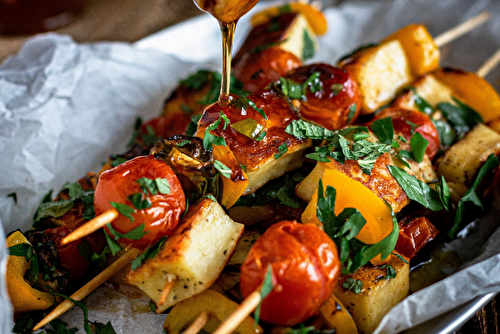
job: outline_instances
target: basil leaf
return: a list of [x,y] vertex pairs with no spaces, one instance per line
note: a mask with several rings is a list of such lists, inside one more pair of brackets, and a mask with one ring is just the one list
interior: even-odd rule
[[458,136],[456,130],[447,122],[443,120],[432,120],[435,127],[438,132],[438,133],[442,147],[447,148],[451,146],[456,140]]
[[347,124],[350,124],[354,117],[356,113],[357,108],[357,104],[354,104],[349,107],[349,111],[348,115]]
[[465,214],[466,208],[465,203],[470,202],[479,208],[483,209],[482,203],[476,193],[476,190],[486,175],[494,169],[498,167],[500,163],[499,159],[492,154],[490,154],[485,162],[478,172],[476,177],[472,186],[460,200],[457,206],[457,208],[453,226],[448,233],[448,237],[454,238],[456,235]]
[[127,198],[133,205],[137,210],[146,209],[152,207],[152,203],[151,202],[147,197],[143,199],[144,194],[142,193],[136,193],[131,195],[127,196]]
[[478,123],[484,123],[484,122],[480,114],[455,98],[453,99],[457,106],[452,105],[451,103],[443,102],[438,104],[437,107],[440,111],[441,110],[455,130],[459,135],[461,135],[467,132]]
[[221,162],[219,160],[215,160],[214,165],[215,169],[217,169],[224,177],[229,179],[231,178],[232,170],[226,166]]
[[448,186],[443,176],[441,176],[441,177],[436,185],[436,190],[443,206],[447,211],[450,211],[451,207],[451,202],[450,191]]
[[303,29],[303,41],[302,56],[302,60],[304,61],[313,57],[315,54],[316,49],[314,40],[312,38],[307,29]]
[[356,294],[357,294],[361,293],[363,285],[363,281],[359,280],[356,280],[351,277],[349,277],[342,285],[342,287],[355,293]]
[[391,174],[402,188],[410,199],[415,201],[427,208],[434,211],[438,211],[443,209],[438,193],[422,181],[419,180],[414,176],[409,175],[406,171],[394,166],[388,165],[388,168]]
[[74,202],[71,200],[60,200],[62,201],[50,202],[46,202],[41,204],[37,210],[34,221],[38,223],[41,219],[48,218],[60,218],[74,206]]
[[382,143],[389,144],[389,146],[392,142],[394,135],[394,130],[391,116],[386,118],[380,119],[375,121],[371,124],[370,128],[375,135],[379,140]]
[[256,328],[257,326],[259,321],[261,304],[264,299],[271,293],[274,288],[273,275],[272,268],[270,264],[269,263],[264,279],[261,290],[260,291],[261,300],[256,308],[254,312],[255,326]]
[[434,110],[434,109],[428,102],[415,92],[415,90],[414,89],[412,97],[419,111],[429,116],[433,114]]
[[120,213],[126,217],[132,222],[134,222],[134,219],[132,215],[135,211],[134,209],[129,206],[125,204],[114,202],[110,202],[111,205]]
[[418,163],[422,162],[425,155],[426,149],[429,143],[420,133],[416,132],[411,136],[410,143],[414,160]]
[[279,159],[284,154],[288,151],[288,147],[286,143],[287,142],[283,142],[278,148],[278,153],[274,155],[275,160]]

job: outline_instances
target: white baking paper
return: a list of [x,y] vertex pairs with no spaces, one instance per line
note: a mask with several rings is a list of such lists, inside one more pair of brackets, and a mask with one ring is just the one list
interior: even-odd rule
[[[109,154],[123,152],[137,117],[147,120],[159,114],[163,101],[178,81],[199,68],[220,69],[220,38],[217,24],[208,16],[202,16],[154,35],[133,45],[114,43],[77,44],[68,37],[51,34],[36,37],[28,42],[19,54],[0,65],[0,216],[6,233],[18,228],[28,229],[35,210],[43,196],[52,188],[56,193],[64,183],[78,179],[88,171],[97,171]],[[313,60],[334,64],[339,57],[364,44],[376,42],[403,26],[413,22],[425,23],[432,35],[436,36],[466,19],[486,9],[492,13],[492,20],[442,49],[443,57],[442,63],[474,71],[500,47],[500,3],[490,0],[469,1],[465,0],[391,0],[373,1],[351,1],[325,10],[330,25],[328,33],[320,39],[320,50]],[[482,256],[483,261],[415,294],[393,309],[378,328],[378,333],[392,333],[414,326],[471,301],[489,292],[500,291],[500,232],[496,231],[488,241]],[[130,288],[105,285],[84,300],[90,309],[89,318],[94,321],[106,322],[111,319],[117,333],[160,332],[165,315],[156,315],[149,311],[148,300]],[[6,333],[11,326],[11,310],[8,306],[2,271],[0,293],[0,330]],[[81,310],[74,308],[62,319],[82,329]],[[239,21],[236,45],[240,45],[248,29],[248,18]],[[486,77],[498,88],[500,71],[498,67]],[[5,271],[5,249],[0,249],[1,270]],[[17,193],[17,204],[7,195]],[[419,333],[431,333],[437,330],[427,328]],[[495,218],[489,221],[498,224]],[[481,231],[481,224],[475,231]]]

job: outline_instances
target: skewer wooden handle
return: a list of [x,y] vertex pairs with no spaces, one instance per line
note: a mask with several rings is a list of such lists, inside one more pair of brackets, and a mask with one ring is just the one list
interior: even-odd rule
[[476,73],[479,76],[484,78],[487,75],[497,66],[500,61],[500,49],[496,51],[494,55],[489,58],[480,68]]
[[202,328],[206,325],[210,318],[209,312],[205,311],[199,315],[183,333],[184,334],[196,334],[201,331]]
[[63,238],[61,242],[63,245],[73,241],[77,240],[86,236],[94,232],[103,227],[114,220],[118,215],[118,213],[115,209],[111,209],[90,220],[72,232],[64,238]]
[[[137,249],[131,249],[126,252],[118,259],[94,278],[69,297],[77,301],[80,301],[101,285],[113,275],[124,267],[138,256],[139,252]],[[58,305],[43,319],[33,328],[33,331],[40,329],[41,327],[65,313],[74,305],[71,301],[65,300]]]
[[470,31],[476,27],[487,21],[490,17],[489,12],[483,12],[453,28],[434,38],[434,41],[437,47],[439,48]]
[[261,296],[260,289],[258,289],[250,294],[242,303],[231,316],[226,319],[214,332],[213,334],[227,334],[231,333],[239,326],[242,321],[254,311],[261,301]]

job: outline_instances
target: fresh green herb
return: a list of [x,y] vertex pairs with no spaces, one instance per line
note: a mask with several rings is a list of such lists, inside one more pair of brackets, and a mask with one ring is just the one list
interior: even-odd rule
[[391,144],[394,136],[394,130],[391,116],[386,118],[380,119],[375,121],[371,124],[370,128],[375,135],[379,140],[382,143],[387,144]]
[[110,237],[108,233],[104,233],[107,243],[108,246],[110,251],[113,256],[117,254],[118,252],[122,250],[121,246],[119,245],[117,241],[116,241],[111,237]]
[[[403,159],[417,160],[414,157],[412,152],[410,151],[405,150],[401,150],[398,155],[401,159],[405,158]],[[410,166],[407,163],[408,167]]]
[[356,113],[357,108],[357,104],[354,104],[349,107],[349,113],[348,115],[347,124],[350,124],[354,117]]
[[411,126],[410,134],[411,132],[412,136],[415,132],[415,129],[421,126],[417,124],[407,120],[404,122]]
[[385,279],[387,280],[396,278],[397,274],[396,270],[391,266],[393,265],[386,264],[381,266],[381,269],[386,269],[386,276],[381,277],[377,278],[377,281]]
[[46,202],[41,204],[37,210],[34,221],[37,222],[45,218],[60,218],[74,206],[74,202],[71,200],[60,200],[62,201],[50,202]]
[[359,52],[375,46],[379,44],[374,43],[370,43],[359,47],[354,50],[350,53],[343,56],[339,59],[337,63],[339,63],[350,58],[354,55]]
[[34,249],[31,244],[27,243],[21,243],[12,246],[8,248],[9,255],[13,256],[17,256],[24,257],[28,263],[29,267],[24,277],[30,282],[35,285],[38,283],[39,265],[38,259],[35,253]]
[[391,174],[402,188],[410,199],[415,201],[421,204],[425,207],[434,211],[438,211],[443,209],[443,206],[439,197],[439,194],[425,183],[414,176],[409,175],[407,172],[397,167],[388,165],[388,168]]
[[[403,152],[407,153],[406,152],[411,155],[410,159],[413,159],[411,152],[405,150],[401,150],[399,154],[394,156],[396,158],[406,167],[409,168],[411,168],[409,164],[403,159],[408,157],[403,156],[402,157],[401,152],[405,151]],[[405,155],[407,154],[402,154]]]
[[213,135],[213,134],[209,132],[212,130],[216,130],[221,123],[222,121],[220,116],[217,120],[206,128],[205,133],[203,140],[203,144],[205,149],[208,150],[212,148],[212,145],[226,146],[226,142],[224,138],[219,136]]
[[32,330],[37,323],[38,323],[39,319],[36,319],[33,313],[23,313],[18,317],[17,318],[15,324],[12,330],[13,333],[24,334],[32,334]]
[[152,300],[149,301],[149,306],[151,311],[156,314],[156,305],[154,301]]
[[413,89],[413,91],[412,98],[419,111],[429,116],[433,114],[434,110],[434,108],[424,99],[419,95],[416,93],[416,89]]
[[279,7],[278,12],[278,16],[281,16],[282,14],[291,13],[292,11],[292,9],[290,5],[289,4],[285,4],[285,5]]
[[356,294],[357,294],[361,293],[363,285],[363,281],[359,280],[356,280],[351,277],[349,277],[342,285],[342,287],[355,293]]
[[438,133],[442,147],[447,148],[453,144],[456,140],[458,136],[456,130],[447,122],[443,120],[432,120],[433,123]]
[[443,112],[448,121],[460,137],[467,132],[478,123],[484,123],[481,115],[474,110],[457,99],[453,97],[453,99],[457,106],[455,106],[450,103],[443,102],[438,104],[437,108]]
[[274,288],[273,274],[271,265],[269,263],[262,285],[262,287],[260,291],[261,300],[257,306],[254,312],[254,316],[255,322],[254,326],[257,327],[259,321],[261,305],[262,301],[271,293]]
[[406,264],[410,264],[409,263],[403,256],[398,253],[393,252],[392,255],[397,257],[400,260]]
[[109,321],[105,324],[104,324],[97,322],[91,322],[94,326],[96,330],[95,333],[96,334],[116,334],[116,333],[111,323]]
[[209,199],[215,202],[217,202],[217,199],[211,194],[206,194],[204,197]]
[[180,81],[179,84],[184,86],[190,89],[196,90],[197,91],[204,87],[205,85],[206,84],[212,81],[211,77],[213,72],[205,70],[200,70],[195,73],[191,75],[187,78],[183,80]]
[[116,241],[120,239],[124,239],[137,240],[141,239],[143,236],[149,233],[149,231],[144,232],[145,225],[144,223],[124,234],[122,234],[115,230],[109,222],[106,226],[113,237]]
[[131,266],[132,270],[136,270],[136,269],[141,267],[144,262],[148,259],[154,258],[157,255],[165,241],[167,240],[167,237],[164,237],[157,242],[157,243],[152,246],[148,248],[132,262]]
[[192,136],[196,133],[198,124],[198,121],[201,119],[202,115],[200,114],[196,114],[198,115],[193,115],[191,118],[191,120],[186,129],[186,135],[188,136]]
[[284,43],[289,39],[287,38],[285,39],[283,39],[268,43],[263,44],[256,47],[250,50],[250,53],[254,53],[255,54],[273,47],[278,46]]
[[74,200],[79,199],[83,196],[84,192],[81,185],[78,183],[75,182],[71,183],[67,183],[62,187],[61,191],[68,190],[68,193],[70,197],[70,200]]
[[137,210],[146,209],[152,207],[152,204],[150,200],[146,197],[145,197],[143,193],[136,193],[131,195],[127,196],[127,198]]
[[100,268],[104,268],[106,264],[107,260],[107,255],[111,253],[110,247],[106,246],[100,254],[93,252],[88,242],[84,240],[77,245],[78,250],[81,256],[88,261],[92,263],[94,267]]
[[288,151],[288,147],[286,143],[287,142],[283,142],[278,148],[278,153],[274,155],[275,160],[279,159],[284,154]]
[[111,165],[112,167],[116,167],[121,164],[127,161],[127,159],[121,157],[115,156],[117,155],[112,155],[111,158]]
[[138,137],[140,137],[146,146],[151,146],[159,139],[160,139],[155,132],[154,128],[150,125],[146,126],[146,133],[140,132],[139,131]]
[[453,226],[449,231],[448,234],[449,237],[454,238],[457,233],[466,211],[466,203],[470,202],[474,205],[484,210],[483,206],[476,192],[477,187],[478,187],[486,175],[494,169],[498,167],[500,163],[499,158],[495,157],[493,153],[488,156],[488,158],[480,169],[471,187],[460,200],[457,206],[457,208]]
[[253,140],[255,140],[261,133],[264,129],[264,127],[255,120],[251,118],[246,118],[246,119],[239,121],[230,125],[233,128],[238,132],[244,135]]
[[260,133],[255,139],[256,141],[260,141],[264,139],[267,133],[268,132],[264,131]]
[[418,163],[422,162],[425,155],[426,149],[429,143],[420,133],[416,132],[412,136],[410,140],[410,143],[414,160]]
[[360,140],[369,138],[369,134],[367,133],[355,133],[353,137],[354,141],[358,141]]
[[166,195],[170,194],[170,185],[168,179],[164,178],[156,178],[154,180],[159,193]]
[[180,106],[181,112],[182,110],[185,114],[190,115],[194,112],[193,111],[187,104],[181,104]]
[[314,57],[316,50],[315,43],[313,39],[309,33],[306,29],[304,29],[303,34],[303,40],[304,42],[302,50],[302,60],[304,61],[313,57]]
[[87,220],[93,219],[95,217],[94,202],[94,191],[88,191],[86,192],[85,192],[82,198],[82,199],[84,206],[84,210],[82,214],[82,217]]
[[177,145],[178,147],[182,147],[190,143],[191,143],[191,141],[186,139],[187,140],[184,140],[178,144]]
[[320,72],[314,72],[305,82],[301,84],[289,79],[284,78],[280,78],[279,85],[283,94],[284,95],[291,99],[305,99],[308,87],[312,94],[321,90],[323,85],[322,81],[320,79]]
[[231,102],[232,105],[239,109],[246,110],[250,107],[254,109],[256,111],[266,120],[268,119],[263,109],[258,107],[253,101],[248,98],[244,96],[239,96],[239,97],[232,101]]
[[215,169],[217,169],[224,177],[229,179],[231,178],[232,170],[228,167],[218,160],[215,160],[214,165]]
[[380,254],[382,259],[387,258],[394,250],[399,234],[399,230],[397,222],[393,214],[393,230],[389,235],[379,242],[373,245],[367,245],[355,238],[366,223],[366,221],[359,211],[353,208],[346,208],[338,215],[334,213],[336,198],[336,189],[328,185],[323,192],[323,185],[320,179],[318,187],[318,198],[316,215],[323,224],[324,230],[336,244],[340,253],[339,257],[342,265],[342,272],[346,274],[352,273],[370,261],[371,259]]
[[295,329],[293,328],[288,329],[285,333],[286,334],[333,334],[337,333],[337,332],[336,328],[330,329],[318,329],[317,330],[315,326],[306,326],[302,323],[301,323],[299,328]]
[[404,137],[401,135],[399,135],[398,138],[401,142],[406,143],[409,141]]
[[331,140],[337,132],[328,130],[323,127],[316,125],[310,123],[303,120],[291,120],[293,121],[286,126],[285,132],[297,138],[304,139],[325,140]]
[[269,32],[275,32],[280,30],[281,28],[281,26],[279,22],[275,20],[271,20],[273,21],[270,21],[266,29]]
[[451,209],[451,202],[450,191],[446,181],[445,182],[445,177],[441,176],[436,185],[436,190],[442,203],[444,208],[448,211],[452,210]]
[[166,195],[170,193],[170,187],[168,179],[164,178],[148,179],[150,178],[142,177],[136,181],[140,186],[143,192],[147,197],[148,195],[148,191],[150,195],[156,195],[158,192]]
[[126,217],[132,222],[134,222],[134,219],[132,215],[135,211],[134,209],[129,206],[125,204],[114,202],[110,202],[111,205],[120,213]]
[[344,88],[344,85],[340,83],[336,83],[331,85],[331,89],[333,96],[335,96],[339,94]]
[[88,316],[88,309],[85,304],[79,301],[77,301],[69,297],[59,293],[54,293],[55,296],[58,296],[67,300],[74,304],[74,305],[78,307],[83,311],[84,319],[84,329],[87,334],[92,334],[89,323]]

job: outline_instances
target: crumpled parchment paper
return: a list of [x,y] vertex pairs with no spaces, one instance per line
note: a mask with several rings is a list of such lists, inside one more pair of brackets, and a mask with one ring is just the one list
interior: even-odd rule
[[[51,189],[56,193],[65,182],[76,180],[90,171],[97,171],[110,154],[123,152],[137,117],[147,120],[159,114],[164,100],[180,79],[200,68],[220,69],[220,38],[217,24],[209,16],[203,16],[154,35],[133,45],[112,43],[77,44],[68,37],[49,34],[36,37],[28,42],[19,54],[0,65],[0,151],[2,155],[0,166],[0,215],[5,233],[18,228],[25,230],[30,227],[32,217],[43,196]],[[489,22],[441,49],[443,56],[442,64],[474,71],[500,47],[500,3],[490,0],[469,1],[465,0],[386,0],[382,1],[351,1],[325,10],[330,25],[328,33],[320,38],[320,50],[313,60],[334,64],[338,58],[361,45],[379,41],[390,33],[412,22],[425,23],[433,37],[487,8],[493,16]],[[474,245],[486,244],[482,250],[475,246],[476,253],[482,261],[426,289],[417,292],[392,310],[379,326],[378,333],[392,333],[412,327],[490,292],[500,291],[500,231],[493,233],[498,225],[498,214],[489,220],[491,231],[489,240],[482,239]],[[84,300],[90,309],[89,319],[106,323],[110,319],[118,333],[151,332],[160,334],[165,315],[151,314],[147,299],[132,288],[105,285]],[[1,247],[0,330],[6,333],[13,327],[4,281],[6,251]],[[82,328],[82,311],[74,308],[62,318],[73,326]],[[249,29],[247,16],[238,23],[236,50]],[[496,84],[500,74],[498,67],[488,75],[489,81]],[[474,230],[480,232],[484,222],[480,222]],[[17,205],[8,194],[17,194]],[[422,334],[436,331],[427,329]],[[5,242],[1,232],[0,242]]]

